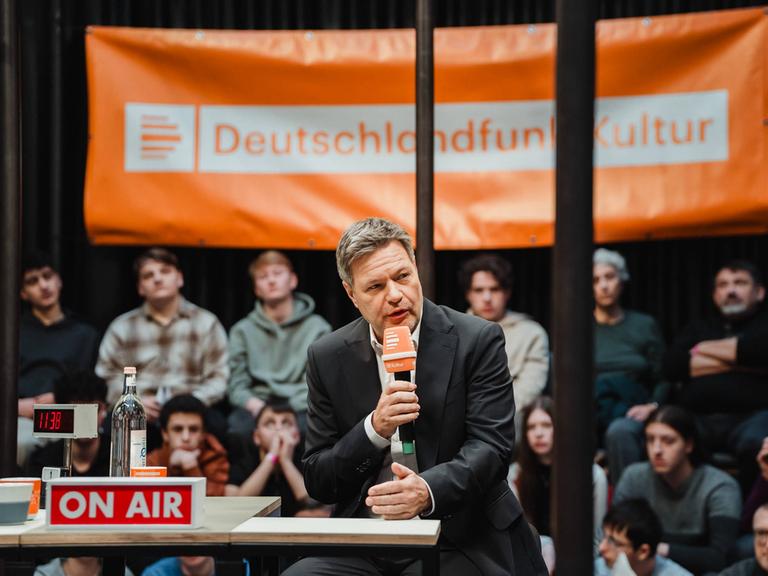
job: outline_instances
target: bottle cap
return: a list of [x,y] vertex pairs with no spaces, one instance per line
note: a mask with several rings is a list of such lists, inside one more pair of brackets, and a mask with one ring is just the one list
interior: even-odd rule
[[136,368],[134,367],[124,367],[124,375],[135,375],[136,373]]

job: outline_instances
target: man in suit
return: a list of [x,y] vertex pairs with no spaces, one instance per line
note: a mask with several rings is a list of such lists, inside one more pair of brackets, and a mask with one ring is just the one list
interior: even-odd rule
[[[308,353],[308,427],[304,460],[306,486],[310,496],[334,506],[334,516],[359,517],[378,515],[391,520],[421,517],[441,520],[441,570],[443,575],[520,575],[547,574],[538,546],[506,481],[514,434],[514,404],[512,383],[506,360],[503,334],[498,324],[438,306],[423,298],[410,237],[400,226],[376,217],[355,223],[345,231],[336,250],[337,266],[345,290],[363,317],[312,344]],[[361,574],[418,574],[421,567],[413,561],[370,556],[366,558],[307,558],[294,565],[287,574]],[[380,348],[385,328],[407,325],[419,350],[414,383],[395,381],[384,369]],[[414,422],[418,471],[397,463],[403,453],[396,428],[408,422]]]

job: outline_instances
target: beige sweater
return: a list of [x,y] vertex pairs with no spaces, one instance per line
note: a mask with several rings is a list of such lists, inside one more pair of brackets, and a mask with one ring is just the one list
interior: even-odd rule
[[508,311],[505,317],[498,321],[504,332],[506,342],[505,345],[510,373],[514,379],[514,395],[516,408],[518,413],[540,395],[546,386],[549,369],[549,346],[547,334],[542,326],[524,314]]

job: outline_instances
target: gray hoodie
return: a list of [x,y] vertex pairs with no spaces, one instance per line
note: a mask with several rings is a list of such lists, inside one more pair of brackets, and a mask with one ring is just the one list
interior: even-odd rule
[[308,347],[316,340],[331,331],[330,325],[319,315],[313,314],[316,305],[311,297],[299,292],[294,292],[293,315],[279,325],[264,315],[262,304],[258,300],[253,311],[232,327],[229,337],[229,353],[230,375],[228,386],[229,399],[233,406],[243,407],[253,395],[265,401],[270,395],[280,397],[289,401],[294,410],[305,411],[307,407],[306,365]]

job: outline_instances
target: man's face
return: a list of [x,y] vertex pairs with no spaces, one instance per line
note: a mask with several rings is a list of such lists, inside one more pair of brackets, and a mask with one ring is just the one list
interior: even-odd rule
[[189,413],[179,412],[171,415],[168,421],[166,428],[162,432],[164,443],[168,445],[172,451],[179,449],[190,451],[196,450],[201,446],[204,433],[204,426],[202,417],[196,413]]
[[271,408],[265,408],[262,413],[253,434],[254,443],[267,451],[269,450],[275,437],[282,434],[286,434],[295,440],[299,440],[300,434],[295,415],[291,412],[276,412]]
[[593,292],[596,305],[601,308],[608,308],[618,303],[622,290],[622,284],[617,271],[613,266],[606,264],[597,264],[593,266]]
[[756,512],[753,518],[754,548],[756,561],[763,570],[768,571],[768,510],[759,508]]
[[750,274],[744,270],[733,270],[725,268],[719,271],[715,279],[715,284],[713,294],[713,301],[725,318],[736,318],[749,314],[763,301],[765,294],[764,287],[757,285]]
[[498,321],[505,316],[508,299],[510,295],[509,291],[503,289],[494,275],[487,271],[478,271],[473,274],[470,287],[465,296],[470,306],[471,311],[476,315],[490,321]]
[[139,271],[138,286],[138,294],[151,303],[169,300],[177,296],[184,283],[182,272],[173,265],[154,260],[147,260],[141,267]]
[[355,306],[372,327],[377,338],[380,342],[385,328],[405,325],[413,332],[421,317],[423,301],[422,289],[415,264],[409,257],[405,249],[399,241],[393,240],[375,251],[355,261],[351,269],[353,287],[344,282],[344,287]]
[[28,270],[24,273],[20,295],[22,299],[30,304],[34,309],[43,310],[48,310],[55,306],[59,303],[60,293],[62,286],[62,282],[60,277],[50,266],[37,269],[32,269]]
[[290,298],[297,285],[297,276],[291,271],[289,267],[283,264],[268,264],[259,267],[254,272],[254,285],[255,295],[263,302],[267,304],[278,303]]
[[673,428],[663,423],[655,422],[646,427],[646,445],[648,457],[652,467],[657,474],[664,475],[676,472],[686,463],[693,447],[692,441],[687,441]]
[[626,528],[620,531],[611,526],[603,525],[604,536],[599,545],[599,553],[604,560],[608,568],[613,568],[620,556],[622,552],[626,555],[630,565],[635,573],[640,573],[639,563],[649,557],[650,546],[646,544],[641,545],[638,549],[634,549],[632,544],[628,537]]

